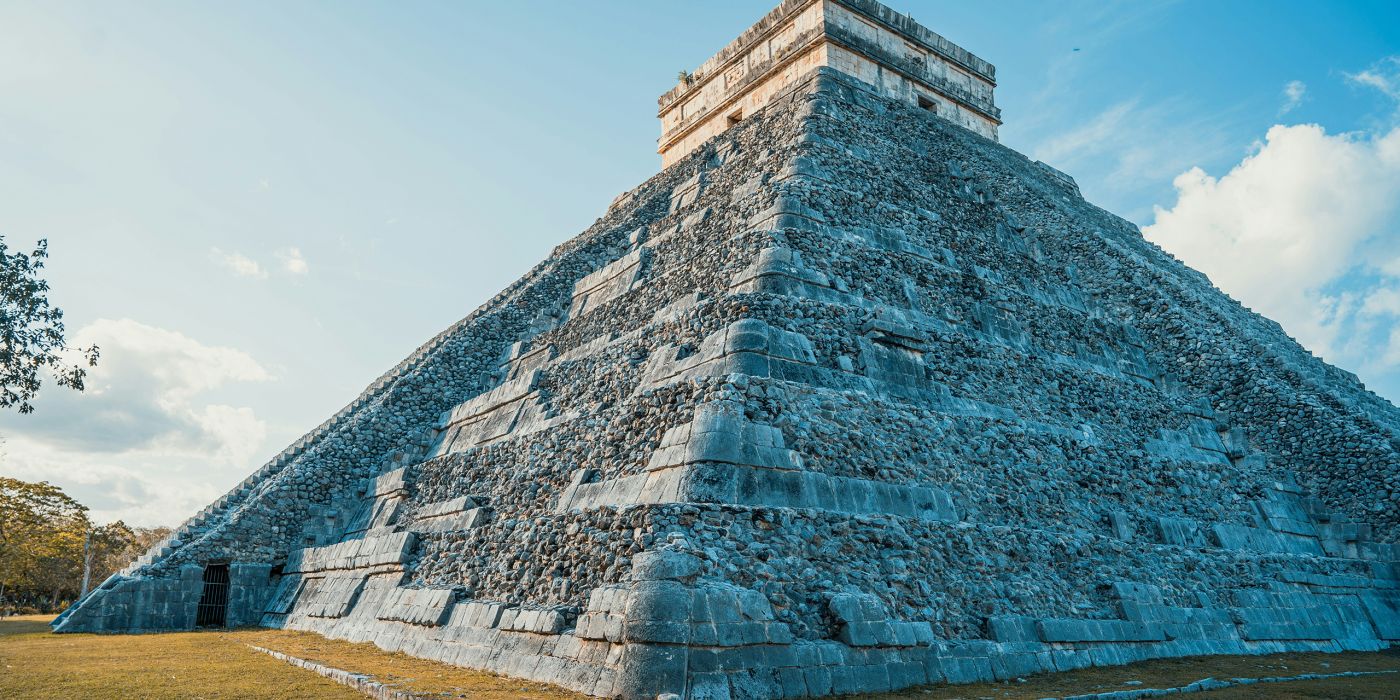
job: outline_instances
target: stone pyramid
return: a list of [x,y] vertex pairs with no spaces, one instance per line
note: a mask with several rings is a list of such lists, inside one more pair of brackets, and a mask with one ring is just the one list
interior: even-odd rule
[[1085,202],[1071,178],[828,65],[795,74],[769,101],[612,204],[604,216],[513,285],[425,345],[341,411],[178,530],[172,539],[105,583],[56,622],[58,632],[186,629],[201,623],[295,628],[610,697],[757,698],[800,697],[994,679],[1169,656],[1381,649],[1400,637],[1400,412],[1143,238],[1133,225]]

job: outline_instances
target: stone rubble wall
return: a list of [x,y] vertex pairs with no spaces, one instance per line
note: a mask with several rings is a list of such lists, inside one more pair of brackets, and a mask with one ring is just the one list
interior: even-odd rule
[[1400,549],[1396,524],[1396,409],[1315,358],[1147,242],[1131,226],[1085,203],[1063,178],[992,142],[862,90],[859,83],[822,70],[731,132],[617,201],[604,219],[483,310],[345,429],[306,448],[285,471],[259,482],[236,513],[80,605],[68,629],[180,628],[193,623],[187,580],[210,560],[249,566],[239,616],[613,697],[768,698],[879,691],[931,682],[965,682],[1179,655],[1383,648],[1400,637]]
[[[94,591],[55,623],[58,631],[85,631],[102,620],[104,632],[191,627],[199,590],[190,587],[181,604],[189,610],[172,617],[148,614],[129,600],[141,600],[145,588],[169,589],[187,568],[218,560],[270,564],[282,560],[303,534],[303,524],[321,518],[337,499],[351,497],[360,480],[421,456],[429,447],[441,414],[489,387],[503,350],[538,327],[556,322],[550,314],[567,315],[560,302],[569,298],[577,279],[617,258],[615,251],[630,244],[626,236],[637,227],[626,222],[655,215],[677,180],[686,178],[682,169],[673,169],[623,196],[590,230],[558,247],[550,258],[381,377],[351,404],[278,455],[227,494],[176,529],[173,535]],[[275,583],[264,574],[234,583],[259,589],[265,599]]]

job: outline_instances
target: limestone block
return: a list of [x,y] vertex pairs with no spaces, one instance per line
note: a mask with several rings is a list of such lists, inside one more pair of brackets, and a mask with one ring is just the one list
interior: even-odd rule
[[837,621],[844,623],[857,622],[880,621],[889,618],[888,608],[878,597],[868,594],[846,593],[838,593],[831,596],[827,603],[827,608]]
[[791,451],[786,449],[781,432],[771,426],[751,422],[744,416],[742,407],[728,402],[715,402],[697,407],[692,422],[671,429],[663,436],[660,447],[649,460],[648,469],[652,470],[698,462],[719,462],[780,469],[800,469],[800,459]]
[[990,337],[1002,343],[1018,348],[1025,348],[1030,347],[1030,340],[1022,325],[1014,317],[1010,312],[979,302],[973,305],[972,315],[977,324],[978,330]]
[[1227,549],[1246,550],[1269,553],[1304,554],[1322,557],[1323,551],[1316,539],[1297,535],[1232,524],[1221,523],[1211,526],[1211,532],[1220,546]]
[[1361,594],[1359,598],[1376,631],[1377,635],[1380,639],[1391,641],[1400,640],[1400,594],[1392,590],[1384,592],[1370,592]]
[[714,212],[713,208],[707,207],[697,211],[693,212],[685,216],[678,225],[678,230],[687,230],[698,226],[708,220]]
[[1047,619],[1037,623],[1041,639],[1047,642],[1127,642],[1160,641],[1165,639],[1164,632],[1159,624],[1114,620],[1087,620]]
[[746,374],[752,376],[801,376],[815,363],[814,351],[809,340],[799,334],[781,330],[753,318],[737,322],[706,337],[694,354],[682,357],[679,347],[665,346],[657,349],[648,359],[638,391],[667,383],[707,376],[725,376],[733,374]]
[[1135,528],[1131,516],[1127,513],[1119,511],[1114,511],[1109,513],[1108,518],[1115,537],[1125,541],[1132,541],[1135,534]]
[[376,615],[377,619],[403,622],[411,624],[437,627],[442,625],[447,619],[455,602],[455,592],[451,589],[420,589],[396,588],[385,598]]
[[927,349],[928,334],[907,319],[905,314],[887,308],[879,310],[876,314],[865,321],[860,330],[867,337],[879,343],[901,347],[921,353]]
[[339,618],[347,615],[356,602],[366,582],[366,577],[342,574],[334,574],[321,577],[307,577],[295,599],[291,612],[312,617],[327,618]]
[[685,691],[687,648],[682,646],[649,644],[627,644],[616,681],[615,691],[622,700],[654,700],[658,694],[669,692],[678,694]]
[[1145,447],[1150,456],[1161,460],[1194,463],[1213,463],[1228,467],[1231,466],[1229,459],[1225,454],[1222,445],[1220,450],[1205,449],[1197,445],[1192,433],[1180,431],[1160,429],[1157,438],[1147,440]]
[[1186,433],[1192,445],[1198,449],[1226,454],[1228,451],[1219,434],[1215,429],[1213,422],[1208,420],[1198,420],[1191,423]]
[[988,618],[988,631],[990,638],[998,642],[1015,643],[1027,643],[1040,641],[1040,636],[1034,619],[1026,616],[1003,616]]
[[484,499],[470,496],[464,496],[449,500],[421,507],[412,525],[412,530],[419,533],[470,530],[488,523],[492,511],[490,507],[481,504]]
[[301,573],[361,568],[402,563],[416,543],[415,535],[409,531],[350,540],[327,546],[306,548],[292,551],[284,567],[284,573]]
[[556,609],[530,609],[528,610],[519,610],[508,625],[502,625],[503,629],[515,631],[549,635],[559,634],[564,628],[567,623],[567,618],[563,611]]
[[281,577],[274,593],[265,607],[264,612],[269,614],[284,615],[290,612],[293,604],[299,596],[305,579],[301,576],[296,574],[289,574]]
[[702,171],[683,181],[673,189],[668,214],[673,215],[684,209],[695,204],[707,185],[706,174]]
[[554,345],[546,345],[526,350],[527,345],[525,341],[515,341],[507,350],[502,358],[499,373],[502,381],[513,381],[531,372],[545,368],[557,356],[557,351]]
[[1266,498],[1254,502],[1262,521],[1275,530],[1305,537],[1318,537],[1318,531],[1312,516],[1299,495],[1271,489]]
[[791,160],[773,179],[774,183],[795,177],[819,180],[826,182],[831,182],[833,177],[818,159],[799,155]]
[[[923,388],[929,385],[922,352],[908,348],[904,343],[887,344],[863,340],[860,345],[860,364],[865,375],[877,381],[891,385],[904,387]],[[879,336],[884,340],[890,340],[892,336]]]
[[406,490],[405,475],[406,469],[398,469],[380,475],[368,480],[363,487],[363,491],[366,498],[377,498],[403,494]]
[[819,229],[826,222],[826,218],[820,211],[808,206],[796,197],[782,195],[777,197],[772,205],[749,219],[747,228],[757,231],[775,231],[787,228],[795,228],[807,230]]
[[636,581],[679,580],[692,578],[700,572],[700,560],[691,554],[668,550],[641,552],[632,558],[631,580]]
[[644,268],[650,257],[651,252],[649,248],[639,248],[579,280],[575,285],[573,295],[570,302],[569,318],[577,318],[602,305],[634,289],[640,282]]
[[1163,605],[1163,597],[1161,589],[1158,585],[1136,582],[1114,582],[1112,586],[1112,591],[1122,601],[1133,601],[1150,604]]
[[690,598],[690,590],[681,582],[652,580],[638,582],[631,588],[624,615],[629,624],[635,621],[689,622]]
[[452,611],[453,622],[467,627],[488,628],[494,628],[498,627],[505,611],[511,607],[504,603],[484,601],[464,601],[453,606]]
[[1227,456],[1233,459],[1239,459],[1245,457],[1250,451],[1250,442],[1243,428],[1233,427],[1221,438],[1225,448]]
[[1206,537],[1198,522],[1188,520],[1166,517],[1156,517],[1154,523],[1156,525],[1158,541],[1171,545],[1197,547],[1207,545]]
[[805,266],[801,253],[785,246],[774,244],[762,250],[752,264],[735,274],[730,283],[731,291],[781,293],[805,289],[804,285],[820,288],[831,287],[832,281],[823,273]]

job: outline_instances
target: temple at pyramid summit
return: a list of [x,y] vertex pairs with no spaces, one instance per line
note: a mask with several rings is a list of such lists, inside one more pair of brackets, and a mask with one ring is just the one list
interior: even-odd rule
[[56,631],[130,632],[249,625],[304,630],[612,698],[760,699],[809,697],[999,679],[1166,657],[1384,649],[1400,638],[1400,411],[1143,238],[1136,226],[1084,201],[1072,177],[998,144],[994,67],[906,17],[871,0],[788,0],[660,99],[662,172],[614,200],[597,222],[488,302],[426,343],[346,406],[57,619]]
[[830,68],[862,81],[864,90],[927,110],[995,141],[1002,120],[994,103],[995,67],[910,19],[877,2],[787,1],[705,63],[659,100],[663,134],[659,142],[664,167],[669,167],[699,147],[765,107],[820,68]]

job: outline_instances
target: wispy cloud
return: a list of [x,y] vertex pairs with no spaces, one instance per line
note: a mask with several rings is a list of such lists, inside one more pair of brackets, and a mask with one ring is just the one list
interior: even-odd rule
[[1230,114],[1201,113],[1185,102],[1169,101],[1147,104],[1135,98],[1114,103],[1070,130],[1048,134],[1029,150],[1031,155],[1075,176],[1088,197],[1133,220],[1144,221],[1152,214],[1151,209],[1138,203],[1152,201],[1171,178],[1213,154],[1232,150],[1223,123],[1231,121]]
[[1283,90],[1284,102],[1280,109],[1279,115],[1281,116],[1286,114],[1301,106],[1305,99],[1307,88],[1306,84],[1299,80],[1294,80],[1289,82],[1285,85]]
[[1354,74],[1350,73],[1346,74],[1348,81],[1355,85],[1378,90],[1384,95],[1400,103],[1400,56],[1389,56],[1377,62],[1367,69]]
[[277,256],[282,266],[283,270],[291,274],[305,276],[309,271],[309,266],[299,248],[294,247],[290,247],[277,252]]
[[1138,107],[1138,100],[1128,100],[1111,106],[1100,113],[1087,123],[1070,131],[1057,134],[1038,144],[1034,151],[1035,157],[1048,162],[1061,162],[1089,152],[1098,152],[1103,150],[1103,144],[1110,140],[1116,140],[1115,135],[1121,133],[1125,121]]
[[256,261],[238,252],[226,252],[214,247],[211,251],[211,257],[219,264],[239,276],[262,279],[268,276],[267,271]]

